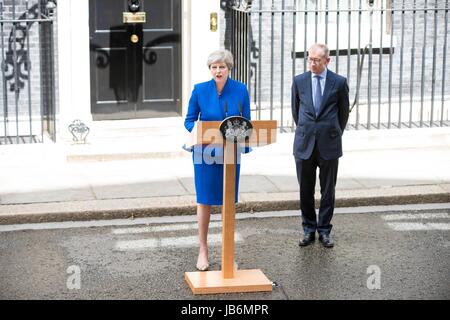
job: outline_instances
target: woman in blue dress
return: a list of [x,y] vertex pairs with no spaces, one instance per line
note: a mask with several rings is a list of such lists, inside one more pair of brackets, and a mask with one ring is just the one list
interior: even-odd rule
[[[229,74],[233,66],[233,56],[229,50],[219,50],[214,52],[208,57],[207,64],[212,76],[212,80],[195,85],[190,99],[184,125],[187,130],[191,132],[197,120],[204,121],[221,121],[227,117],[240,115],[250,120],[250,100],[246,86],[242,83],[229,78]],[[215,145],[207,146],[194,146],[193,154],[195,185],[197,200],[197,212],[199,243],[199,253],[196,266],[198,270],[204,271],[209,269],[207,238],[212,205],[222,205],[223,189],[223,147]],[[238,199],[238,192],[240,165],[240,151],[237,152],[238,163],[236,167],[236,203]]]

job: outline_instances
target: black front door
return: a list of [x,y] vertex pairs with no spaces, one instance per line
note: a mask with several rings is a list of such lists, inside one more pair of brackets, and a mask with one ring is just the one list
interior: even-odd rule
[[[90,48],[91,110],[94,120],[128,119],[176,116],[181,113],[180,97],[181,93],[181,56],[180,52],[181,28],[181,0],[89,0],[90,18]],[[146,12],[146,23],[123,23],[123,12],[134,12]]]

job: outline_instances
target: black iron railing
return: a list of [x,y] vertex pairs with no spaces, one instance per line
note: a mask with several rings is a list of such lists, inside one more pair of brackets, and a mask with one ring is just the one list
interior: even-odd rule
[[278,119],[282,130],[292,130],[293,124],[290,109],[290,90],[293,76],[307,70],[307,50],[313,42],[327,43],[330,49],[331,60],[329,68],[348,78],[351,100],[355,105],[350,117],[348,128],[360,129],[449,126],[450,92],[450,78],[448,38],[450,33],[449,16],[449,0],[322,0],[276,0],[268,1],[259,0],[255,1],[231,1],[229,7],[232,27],[231,48],[237,62],[233,76],[247,84],[250,93],[255,119]]
[[19,0],[0,0],[0,84],[0,144],[13,144],[42,142],[44,133],[48,134],[51,139],[55,141],[55,83],[54,60],[54,41],[53,36],[54,28],[53,11],[56,1],[41,0],[37,1]]

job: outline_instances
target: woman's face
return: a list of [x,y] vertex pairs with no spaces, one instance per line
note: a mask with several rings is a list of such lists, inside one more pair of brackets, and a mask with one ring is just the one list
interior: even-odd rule
[[225,83],[228,77],[229,71],[227,66],[226,63],[222,62],[217,62],[210,65],[210,67],[211,74],[217,84],[218,83]]

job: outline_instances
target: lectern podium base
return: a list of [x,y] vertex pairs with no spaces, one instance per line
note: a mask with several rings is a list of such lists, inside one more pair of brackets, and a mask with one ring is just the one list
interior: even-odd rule
[[185,279],[192,290],[193,294],[210,294],[225,293],[248,292],[259,292],[272,291],[272,283],[264,274],[260,269],[252,269],[248,270],[234,270],[234,278],[224,279],[222,271],[190,272],[185,272]]

